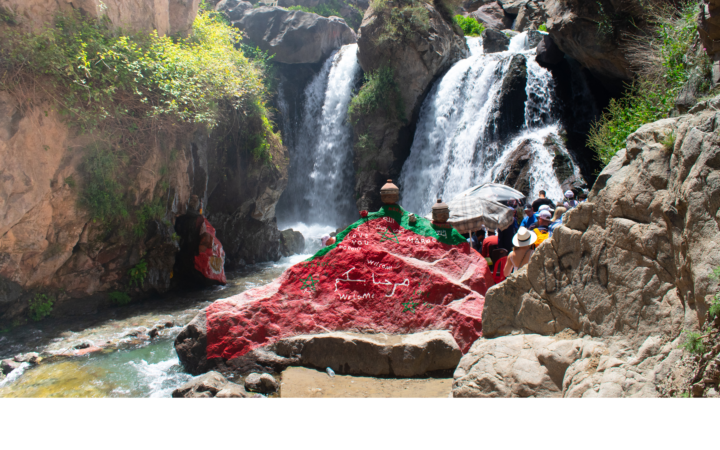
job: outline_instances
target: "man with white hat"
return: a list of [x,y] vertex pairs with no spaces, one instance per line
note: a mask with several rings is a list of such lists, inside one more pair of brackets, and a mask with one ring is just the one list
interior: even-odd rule
[[531,231],[524,227],[520,227],[517,233],[513,238],[513,243],[514,249],[508,256],[503,271],[505,277],[509,276],[513,271],[518,270],[528,263],[533,252],[533,245],[537,240],[537,235]]
[[564,203],[564,206],[568,211],[578,205],[578,201],[574,200],[574,194],[572,190],[569,190],[564,193],[566,199]]

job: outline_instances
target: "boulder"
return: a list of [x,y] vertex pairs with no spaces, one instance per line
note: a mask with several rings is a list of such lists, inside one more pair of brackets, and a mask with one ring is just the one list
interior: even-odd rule
[[514,54],[504,75],[500,91],[494,100],[489,124],[486,131],[491,137],[490,139],[497,141],[517,133],[525,124],[525,104],[528,98],[526,90],[527,78],[527,61],[525,56],[521,54]]
[[242,387],[227,380],[224,376],[217,372],[212,371],[195,378],[172,392],[172,398],[245,398],[250,396]]
[[239,21],[232,23],[243,32],[245,37],[249,39],[263,50],[274,56],[273,61],[290,64],[315,63],[322,61],[335,50],[345,45],[357,42],[355,34],[343,19],[334,16],[327,18],[314,14],[301,11],[290,11],[277,7],[260,7],[247,10]]
[[469,13],[473,12],[477,10],[481,7],[487,4],[496,3],[498,0],[467,0],[463,3],[462,8]]
[[2,372],[2,374],[7,375],[14,370],[20,367],[22,363],[9,359],[5,359],[0,362],[0,372]]
[[26,363],[35,364],[39,363],[42,359],[38,353],[34,352],[29,353],[16,355],[13,359],[17,364]]
[[579,339],[569,340],[558,340],[552,337],[533,335],[517,335],[488,340],[482,339],[476,341],[468,353],[463,357],[454,374],[453,397],[562,397],[564,379],[566,370],[576,359],[589,356],[602,347],[599,343]]
[[216,11],[224,12],[232,23],[233,22],[241,20],[246,11],[251,9],[254,7],[250,2],[238,0],[221,0],[215,7]]
[[339,374],[360,375],[378,377],[411,377],[422,376],[429,372],[455,369],[462,355],[458,345],[449,331],[430,331],[408,335],[363,334],[339,332],[316,335],[303,335],[281,340],[272,347],[277,354],[287,357],[297,357],[300,365],[323,370],[329,367]]
[[[207,370],[214,364],[226,364],[238,373],[269,365],[281,366],[297,361],[298,357],[286,352],[275,355],[271,344],[293,336],[341,331],[369,333],[401,334],[437,330],[449,330],[461,351],[466,351],[480,334],[483,295],[493,283],[487,264],[457,231],[419,217],[411,226],[408,213],[395,205],[385,205],[379,212],[371,213],[338,234],[336,244],[323,248],[311,258],[288,269],[272,283],[214,303],[201,313],[179,334],[175,344],[181,362],[193,375]],[[413,370],[431,370],[432,363],[420,359]]]
[[546,34],[536,30],[527,30],[526,46],[529,50],[537,47],[546,35]]
[[534,0],[530,0],[523,4],[520,8],[516,18],[514,19],[513,30],[521,32],[528,30],[536,30],[547,21],[547,16],[542,1]]
[[553,66],[563,61],[565,55],[554,42],[550,35],[544,35],[536,50],[536,61],[543,66]]
[[603,15],[612,16],[615,12],[610,5],[605,4],[606,10],[600,11],[596,2],[589,2],[585,0],[546,0],[544,6],[547,17],[547,25],[550,36],[561,51],[575,59],[597,77],[608,88],[616,92],[622,87],[622,83],[632,79],[632,72],[629,62],[615,37],[622,33],[601,32],[598,25],[608,20]]
[[[714,62],[720,61],[720,1],[716,0],[704,0],[700,6],[700,13],[698,16],[698,32],[704,49]],[[718,81],[716,76],[713,81]]]
[[521,9],[529,0],[497,0],[505,11],[509,14],[518,15]]
[[279,388],[279,384],[272,375],[264,373],[265,374],[252,373],[245,378],[244,386],[247,391],[266,394],[276,392]]
[[481,23],[487,28],[498,30],[500,30],[511,27],[513,21],[511,17],[507,16],[498,2],[493,2],[482,6],[479,9],[467,15],[474,18]]
[[[426,15],[427,20],[409,20],[398,14],[390,3],[378,10],[373,5],[367,10],[360,30],[358,58],[364,73],[370,73],[387,66],[392,70],[400,102],[390,102],[394,105],[389,111],[382,108],[360,116],[352,117],[354,133],[356,182],[355,186],[357,210],[375,210],[382,205],[379,196],[380,187],[390,178],[397,179],[410,150],[414,133],[414,123],[424,100],[434,81],[458,61],[468,55],[469,51],[460,29],[451,20],[447,20],[430,2],[420,2],[413,14]],[[388,21],[403,20],[400,26],[388,26]],[[398,29],[396,33],[389,36],[388,29]]]
[[283,256],[290,256],[296,254],[302,254],[305,249],[305,238],[299,231],[295,231],[292,229],[281,231],[285,251]]
[[510,43],[510,38],[503,33],[503,32],[492,29],[485,29],[482,34],[483,49],[485,54],[507,51]]
[[552,334],[566,328],[598,338],[622,336],[633,349],[660,330],[671,341],[683,330],[703,326],[705,314],[718,288],[717,283],[708,278],[714,268],[720,266],[720,231],[718,215],[720,204],[720,149],[715,132],[720,115],[714,108],[720,99],[696,105],[688,115],[644,125],[628,137],[626,151],[619,152],[598,178],[587,201],[567,213],[563,225],[555,230],[553,237],[538,247],[527,266],[488,291],[483,316],[484,337],[502,336],[516,332]]

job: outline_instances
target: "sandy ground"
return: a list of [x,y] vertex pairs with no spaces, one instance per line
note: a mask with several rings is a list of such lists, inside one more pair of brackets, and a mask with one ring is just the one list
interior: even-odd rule
[[446,398],[450,396],[453,379],[387,379],[341,375],[330,378],[325,372],[299,367],[290,367],[281,374],[281,384],[280,397],[287,398]]

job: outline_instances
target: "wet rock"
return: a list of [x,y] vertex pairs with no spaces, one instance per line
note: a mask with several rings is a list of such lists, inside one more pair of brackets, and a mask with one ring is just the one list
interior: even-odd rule
[[76,350],[80,350],[89,348],[91,345],[90,343],[84,342],[79,344],[78,344],[73,347]]
[[324,59],[333,51],[345,45],[357,42],[355,34],[343,19],[334,16],[327,18],[314,14],[301,11],[289,11],[285,9],[276,7],[260,7],[247,10],[239,21],[232,23],[238,28],[251,40],[263,50],[274,56],[273,61],[287,64],[316,63]]
[[218,372],[212,371],[198,377],[173,391],[172,398],[212,398],[216,397],[229,398],[244,398],[249,396],[241,386],[231,382]]
[[531,30],[527,32],[527,48],[531,49],[537,47],[546,35],[536,30]]
[[180,361],[187,371],[194,375],[198,375],[207,371],[214,365],[207,360],[207,338],[206,317],[205,310],[201,310],[195,317],[178,335],[175,341],[175,348]]
[[485,54],[507,51],[510,43],[510,38],[500,31],[492,29],[487,29],[482,32],[483,47]]
[[9,374],[11,372],[21,366],[22,363],[9,359],[4,360],[0,361],[0,371],[5,375]]
[[506,15],[499,3],[493,2],[482,6],[477,10],[467,15],[474,18],[481,23],[487,28],[498,30],[500,30],[511,27],[513,22],[512,18]]
[[515,54],[512,58],[508,69],[503,79],[500,92],[497,96],[493,107],[487,132],[492,136],[493,140],[499,140],[517,133],[525,124],[525,103],[527,99],[526,85],[527,81],[527,60],[523,54]]
[[273,376],[269,374],[265,374],[251,373],[245,379],[244,386],[247,391],[262,393],[266,394],[278,391],[279,385]]
[[299,232],[292,229],[288,229],[281,232],[284,248],[284,256],[290,256],[296,254],[303,254],[305,247],[305,239],[303,235]]
[[41,358],[39,354],[35,352],[17,355],[13,358],[15,362],[20,363],[24,363],[26,362],[32,364],[36,364],[40,362]]
[[430,331],[406,335],[363,334],[339,332],[317,335],[304,335],[282,340],[272,346],[275,352],[286,357],[297,356],[301,365],[323,370],[329,367],[339,374],[378,376],[412,377],[425,375],[429,372],[454,369],[460,360],[462,354],[452,335],[447,331]]
[[564,59],[564,54],[555,43],[550,35],[544,35],[536,50],[536,60],[540,65],[547,66],[552,66],[558,64]]

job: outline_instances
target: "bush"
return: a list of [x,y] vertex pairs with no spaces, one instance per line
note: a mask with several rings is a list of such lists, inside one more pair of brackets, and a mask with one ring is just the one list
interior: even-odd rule
[[548,32],[547,25],[545,22],[538,27],[538,31],[544,32]]
[[108,221],[118,218],[125,218],[129,215],[122,197],[123,187],[116,179],[116,175],[120,167],[120,162],[115,154],[107,149],[99,147],[89,149],[82,163],[81,168],[85,175],[86,180],[79,198],[80,206],[84,207],[90,212],[92,220],[101,222]]
[[404,105],[401,97],[399,88],[394,77],[394,70],[389,67],[384,67],[374,72],[365,74],[365,80],[364,84],[358,93],[352,100],[349,106],[348,115],[353,123],[357,123],[360,117],[369,115],[378,110],[384,111],[388,117],[396,116],[398,120],[405,121]]
[[475,18],[471,17],[466,17],[462,15],[457,15],[453,18],[458,25],[463,31],[466,36],[480,36],[485,29],[484,25],[478,22]]
[[133,228],[133,233],[135,237],[140,238],[144,237],[147,227],[148,222],[152,220],[159,220],[165,215],[166,211],[165,205],[163,203],[162,199],[156,199],[158,200],[142,205],[142,206],[137,214],[135,226]]
[[141,288],[144,283],[147,276],[147,263],[145,260],[141,260],[139,263],[128,271],[129,279],[129,286]]
[[648,33],[634,39],[629,46],[627,52],[640,81],[629,87],[626,94],[621,99],[612,99],[600,118],[591,128],[588,138],[588,145],[596,154],[596,158],[604,165],[608,164],[614,155],[626,145],[627,137],[642,125],[667,117],[673,108],[678,94],[689,80],[693,72],[699,72],[707,78],[710,70],[709,59],[703,50],[697,47],[697,26],[696,22],[697,0],[684,3],[680,9],[666,7],[649,10],[652,14],[653,27]]
[[[361,24],[362,18],[364,14],[362,10],[355,6],[349,3],[344,3],[339,0],[329,0],[324,3],[319,4],[315,7],[293,6],[286,8],[289,10],[297,10],[316,14],[325,17],[335,16],[342,17],[351,28],[357,30]],[[352,15],[348,17],[342,15],[340,11],[343,6],[356,10],[357,15]],[[360,20],[356,19],[360,16]]]
[[54,302],[54,298],[44,294],[36,294],[29,302],[29,314],[30,318],[34,321],[39,321],[46,317],[50,315],[52,311]]
[[702,339],[702,335],[700,333],[688,331],[684,331],[686,338],[684,343],[681,347],[683,348],[691,354],[700,355],[704,354],[706,349]]
[[417,32],[427,32],[430,27],[430,18],[429,13],[425,6],[425,2],[421,0],[398,0],[392,2],[394,6],[388,5],[388,0],[373,0],[373,8],[377,11],[382,11],[384,19],[384,27],[378,38],[378,43],[381,44],[388,41],[399,42],[411,39]]
[[129,304],[131,301],[131,297],[127,293],[116,291],[109,293],[109,298],[114,305],[123,306]]

